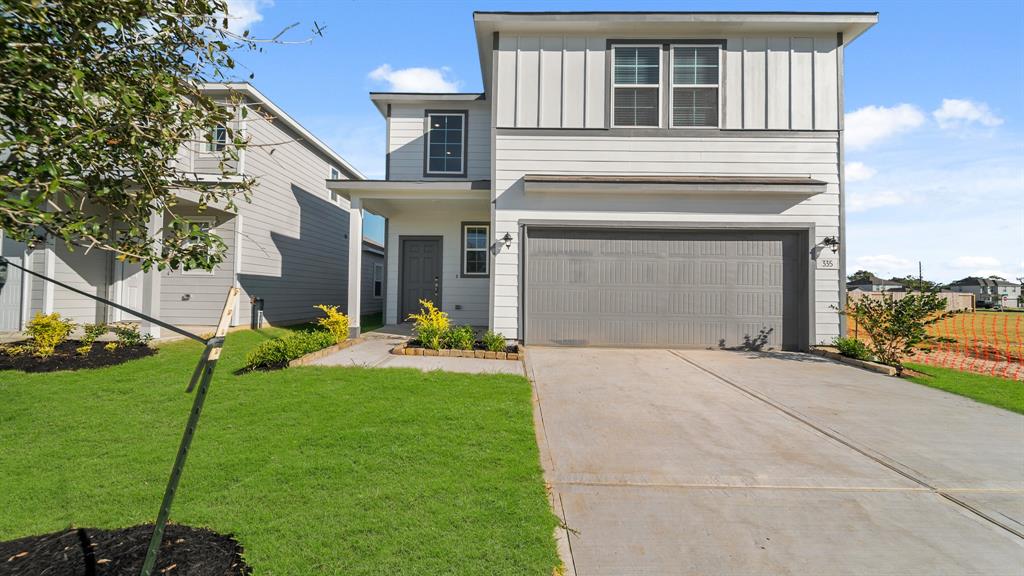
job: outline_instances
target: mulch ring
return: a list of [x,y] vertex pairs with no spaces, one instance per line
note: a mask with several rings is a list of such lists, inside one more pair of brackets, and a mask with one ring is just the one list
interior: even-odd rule
[[[0,574],[32,576],[47,574],[58,576],[137,576],[140,572],[154,527],[150,524],[115,530],[82,528],[0,542]],[[167,525],[153,574],[167,576],[242,576],[251,574],[251,570],[242,559],[243,548],[233,538],[204,529],[180,525]]]
[[397,355],[422,356],[459,357],[485,359],[516,360],[522,360],[526,352],[523,347],[516,345],[507,346],[505,350],[499,352],[487,350],[481,341],[475,341],[473,350],[447,349],[432,349],[423,347],[421,341],[413,339],[402,343],[392,348],[391,353]]
[[[105,342],[94,342],[88,355],[79,354],[75,349],[82,345],[80,341],[70,340],[57,346],[53,355],[46,357],[40,357],[28,351],[17,354],[11,354],[0,347],[0,370],[19,370],[27,372],[47,372],[105,367],[156,354],[156,349],[145,345],[129,346],[119,346],[110,352],[104,348]],[[25,346],[28,340],[6,344],[5,346]]]

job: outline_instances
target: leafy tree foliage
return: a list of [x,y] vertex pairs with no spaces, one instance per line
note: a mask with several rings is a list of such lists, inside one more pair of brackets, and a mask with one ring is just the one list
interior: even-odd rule
[[[234,210],[236,197],[249,197],[253,181],[242,177],[229,186],[198,182],[174,161],[180,152],[203,145],[218,126],[226,128],[226,145],[219,151],[221,176],[231,175],[230,163],[246,145],[243,135],[232,130],[232,121],[246,110],[216,103],[199,89],[202,82],[223,80],[235,66],[234,51],[257,48],[252,39],[228,31],[226,0],[0,0],[0,225],[9,237],[34,244],[47,235],[62,239],[70,248],[110,250],[122,259],[140,263],[144,269],[172,267],[209,269],[224,258],[225,243],[178,214],[179,197],[186,194],[202,208],[212,204]],[[146,233],[150,214],[168,214],[155,238]]]
[[934,290],[915,294],[907,294],[900,298],[895,298],[890,294],[882,294],[880,298],[859,298],[852,300],[847,313],[857,322],[858,327],[867,334],[871,351],[880,362],[895,367],[900,374],[903,370],[903,360],[914,351],[916,346],[938,341],[927,333],[927,327],[955,314],[946,311],[947,301]]
[[934,282],[909,275],[902,277],[893,277],[889,280],[900,284],[909,290],[914,291],[936,291],[942,288],[942,284],[940,283]]
[[870,271],[864,270],[859,270],[847,276],[849,282],[860,281],[865,281],[870,280],[873,275]]

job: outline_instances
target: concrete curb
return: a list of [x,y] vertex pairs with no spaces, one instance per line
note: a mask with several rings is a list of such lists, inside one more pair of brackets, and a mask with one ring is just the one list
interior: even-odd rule
[[520,361],[525,359],[525,350],[519,345],[519,352],[513,353],[478,350],[466,350],[444,349],[435,350],[413,346],[409,346],[408,342],[404,342],[391,349],[391,354],[397,355],[418,356],[458,357],[497,360],[507,360]]
[[895,377],[897,373],[895,368],[874,362],[866,361],[847,357],[832,351],[816,347],[812,347],[809,351],[813,354],[820,356],[842,363],[877,373]]
[[335,345],[305,355],[289,362],[287,367],[303,366],[311,363],[335,352],[345,349],[359,343],[364,342],[362,337],[348,339]]

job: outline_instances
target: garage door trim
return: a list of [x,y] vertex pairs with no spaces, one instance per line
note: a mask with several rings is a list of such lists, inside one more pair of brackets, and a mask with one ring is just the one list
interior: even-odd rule
[[526,341],[527,282],[527,257],[530,229],[545,228],[576,228],[592,230],[652,230],[726,232],[733,231],[800,232],[805,247],[803,252],[805,283],[804,287],[805,303],[805,329],[801,337],[801,349],[807,349],[817,341],[816,330],[816,268],[815,261],[811,254],[814,248],[815,224],[811,222],[675,222],[625,221],[562,220],[520,219],[518,223],[519,233],[519,286],[518,327],[521,341]]

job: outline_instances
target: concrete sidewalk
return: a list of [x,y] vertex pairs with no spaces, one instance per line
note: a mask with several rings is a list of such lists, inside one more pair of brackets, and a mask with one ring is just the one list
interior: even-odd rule
[[438,370],[454,372],[487,374],[492,373],[524,375],[523,363],[519,361],[499,360],[489,360],[473,358],[449,357],[403,356],[390,354],[390,350],[409,338],[390,332],[381,333],[370,332],[362,335],[363,342],[319,359],[310,365],[329,366],[355,366],[385,368],[414,368],[426,371]]
[[569,529],[567,565],[579,575],[694,574],[965,574],[1020,575],[1024,566],[1024,540],[1019,536],[1024,487],[1024,417],[937,391],[802,354],[783,356],[703,351],[560,349],[532,347],[526,361],[538,398],[538,428],[546,477],[553,487],[555,503]]

